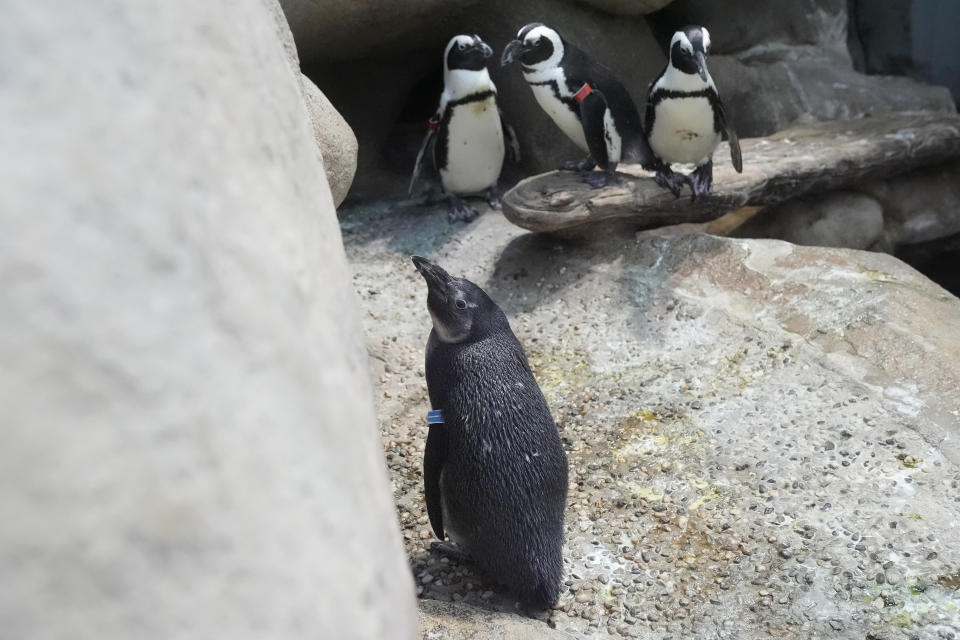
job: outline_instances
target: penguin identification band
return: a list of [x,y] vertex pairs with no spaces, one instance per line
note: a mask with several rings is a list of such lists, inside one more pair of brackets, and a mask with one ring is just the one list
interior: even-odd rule
[[575,101],[579,104],[594,91],[592,87],[586,82],[576,93],[573,97]]
[[427,415],[427,425],[444,424],[444,418],[443,420],[442,410],[437,409],[435,410],[430,410]]
[[437,128],[439,123],[439,119],[432,116],[428,122],[428,130],[431,131],[435,131]]

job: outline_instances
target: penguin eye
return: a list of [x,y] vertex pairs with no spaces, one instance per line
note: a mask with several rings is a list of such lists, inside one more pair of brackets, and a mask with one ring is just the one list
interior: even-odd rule
[[455,306],[459,309],[464,309],[468,306],[467,305],[466,301],[462,299],[457,299],[455,302]]
[[466,47],[465,44],[461,42],[462,43],[458,43],[458,49],[461,51],[465,50]]

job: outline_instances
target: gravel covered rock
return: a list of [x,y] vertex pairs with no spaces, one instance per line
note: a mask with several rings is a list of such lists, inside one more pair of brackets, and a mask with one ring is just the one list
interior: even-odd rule
[[483,580],[469,564],[429,549],[432,537],[423,503],[421,467],[427,404],[422,352],[430,327],[423,287],[407,256],[417,252],[482,285],[509,316],[558,423],[570,462],[565,588],[555,609],[535,617],[578,638],[946,638],[960,632],[955,581],[960,560],[955,525],[960,517],[960,451],[952,444],[960,435],[960,301],[890,256],[846,250],[798,247],[777,241],[723,239],[707,236],[600,238],[574,244],[522,233],[491,212],[468,226],[448,226],[441,212],[370,210],[348,212],[343,225],[356,290],[362,297],[383,440],[410,562],[422,598],[523,615],[510,595]]

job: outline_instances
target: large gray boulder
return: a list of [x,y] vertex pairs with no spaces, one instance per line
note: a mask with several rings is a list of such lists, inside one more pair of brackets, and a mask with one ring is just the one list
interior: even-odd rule
[[38,640],[94,635],[99,638],[415,638],[416,612],[380,451],[358,312],[330,195],[295,74],[284,55],[283,36],[261,0],[106,2],[52,5],[16,0],[6,4],[0,27],[0,159],[5,185],[0,196],[0,283],[5,295],[0,311],[0,402],[3,406],[0,497],[0,617],[4,637]]

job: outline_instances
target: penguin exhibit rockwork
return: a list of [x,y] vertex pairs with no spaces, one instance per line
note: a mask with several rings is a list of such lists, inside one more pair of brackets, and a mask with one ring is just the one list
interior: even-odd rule
[[427,306],[434,324],[426,346],[426,381],[433,410],[428,416],[429,427],[424,458],[424,478],[427,509],[432,528],[441,541],[446,535],[494,581],[511,588],[526,605],[543,609],[556,604],[563,573],[564,514],[568,479],[567,461],[558,430],[524,353],[502,310],[480,287],[465,279],[451,277],[445,270],[421,257],[411,259],[428,286]]
[[501,207],[498,184],[505,153],[505,130],[515,162],[519,162],[519,146],[511,128],[503,123],[496,99],[497,93],[485,63],[493,54],[492,50],[478,35],[458,35],[449,40],[444,53],[444,86],[439,105],[428,126],[428,130],[416,159],[408,193],[412,192],[428,152],[439,175],[442,187],[450,199],[449,219],[470,221],[478,214],[461,196],[483,194],[494,209]]
[[[519,30],[518,36],[505,47],[500,61],[503,66],[519,60],[524,77],[540,106],[569,138],[590,156],[581,161],[565,163],[564,169],[589,172],[585,179],[593,188],[607,185],[621,161],[639,164],[653,170],[655,161],[644,132],[639,114],[628,92],[608,68],[593,61],[579,49],[564,40],[557,31],[541,23],[530,23]],[[598,165],[603,172],[591,172]]]
[[[669,61],[657,79],[650,85],[646,113],[646,131],[651,149],[665,165],[657,170],[656,182],[678,196],[684,182],[690,183],[693,201],[711,193],[713,180],[712,154],[726,132],[729,142],[733,167],[742,173],[742,161],[738,138],[731,127],[713,80],[707,70],[706,58],[710,50],[710,36],[707,29],[699,26],[689,26],[675,33],[670,44]],[[696,168],[688,177],[677,174],[668,166],[672,163],[694,164]]]

